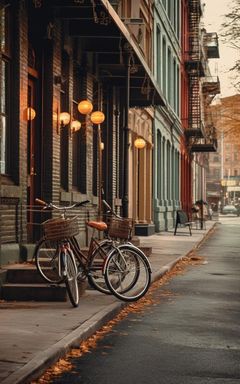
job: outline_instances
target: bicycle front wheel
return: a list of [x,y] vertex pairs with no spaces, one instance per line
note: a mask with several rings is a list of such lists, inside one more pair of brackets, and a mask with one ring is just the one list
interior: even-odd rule
[[35,262],[37,269],[42,277],[49,283],[55,284],[59,284],[64,281],[61,272],[60,257],[60,252],[59,243],[56,241],[52,241],[42,238],[37,244],[35,248],[34,254]]
[[128,245],[123,245],[110,252],[110,253],[107,259],[104,271],[106,283],[110,291],[119,299],[125,301],[136,301],[145,295],[151,283],[151,268],[147,257],[135,247]]
[[95,289],[101,292],[102,293],[108,294],[112,294],[112,293],[107,286],[105,280],[105,275],[104,277],[103,271],[107,255],[113,248],[113,246],[112,241],[108,240],[102,240],[98,245],[90,257],[90,259],[88,277],[89,284]]
[[79,294],[77,277],[78,273],[76,264],[74,256],[72,252],[66,249],[66,253],[62,256],[65,257],[66,268],[65,266],[66,275],[65,278],[65,283],[69,298],[71,302],[74,307],[77,307],[79,303]]

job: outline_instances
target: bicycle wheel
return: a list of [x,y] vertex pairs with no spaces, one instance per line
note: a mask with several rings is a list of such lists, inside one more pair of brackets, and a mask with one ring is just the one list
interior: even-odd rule
[[49,283],[58,284],[62,282],[63,278],[61,272],[60,260],[59,255],[59,243],[56,241],[52,241],[42,238],[37,244],[35,248],[34,254],[35,262],[37,269],[42,277]]
[[134,246],[126,245],[122,245],[109,253],[104,270],[106,283],[110,291],[119,299],[125,301],[136,301],[146,294],[151,282],[151,268],[148,260],[145,255]]
[[88,278],[89,284],[95,289],[103,293],[108,294],[112,294],[112,293],[109,289],[106,284],[105,279],[103,272],[104,267],[107,255],[113,248],[113,246],[112,241],[108,240],[103,240],[99,245],[94,251],[91,256],[88,268],[89,269]]
[[69,298],[71,302],[74,307],[77,307],[79,303],[79,294],[77,278],[77,267],[76,265],[74,256],[72,252],[66,249],[66,253],[65,253],[60,256],[65,257],[65,263],[63,263],[63,266],[66,262],[66,269],[65,283]]

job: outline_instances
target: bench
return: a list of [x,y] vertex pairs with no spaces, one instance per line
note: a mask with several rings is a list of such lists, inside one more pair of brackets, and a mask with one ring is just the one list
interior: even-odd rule
[[189,220],[187,215],[185,211],[181,210],[177,210],[176,215],[177,213],[176,220],[174,235],[176,235],[177,231],[179,225],[181,225],[185,227],[188,227],[189,229],[190,236],[192,236],[191,228],[192,224]]

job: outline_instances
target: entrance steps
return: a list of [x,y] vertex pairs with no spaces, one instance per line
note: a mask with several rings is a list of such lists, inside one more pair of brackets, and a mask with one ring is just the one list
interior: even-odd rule
[[[67,300],[67,294],[65,284],[56,285],[47,283],[42,277],[37,270],[34,262],[30,261],[19,264],[9,264],[2,267],[2,272],[0,276],[0,300],[13,301],[54,301],[58,302]],[[146,254],[147,258],[152,254],[152,247],[138,247]],[[84,293],[85,289],[88,289],[86,281],[79,285],[80,295]],[[134,245],[139,246],[139,240],[137,239],[132,241]],[[82,248],[83,253],[87,256],[88,248]]]
[[47,284],[43,278],[40,275],[33,263],[25,263],[21,264],[17,264],[4,266],[3,268],[5,271],[5,278],[0,291],[0,297],[2,300],[11,301],[66,301],[67,299],[66,289],[64,284],[59,285],[55,285]]

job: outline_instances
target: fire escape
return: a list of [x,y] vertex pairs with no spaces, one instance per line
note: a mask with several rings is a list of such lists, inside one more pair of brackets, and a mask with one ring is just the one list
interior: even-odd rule
[[189,51],[187,55],[185,63],[189,77],[189,110],[188,127],[186,130],[186,137],[188,142],[189,148],[191,152],[209,152],[216,151],[217,147],[216,130],[212,123],[211,116],[207,113],[209,105],[217,93],[220,93],[220,84],[218,78],[211,77],[207,62],[209,58],[214,58],[219,57],[217,37],[216,33],[208,33],[204,30],[200,31],[200,20],[202,13],[201,0],[189,0]]
[[200,87],[200,79],[204,74],[204,63],[203,61],[200,43],[200,29],[199,29],[201,14],[202,16],[201,4],[200,0],[189,0],[189,51],[187,52],[185,64],[189,75],[189,105],[188,109],[189,113],[188,123],[188,127],[186,131],[186,135],[188,138],[193,137],[204,137],[204,128],[201,119]]

